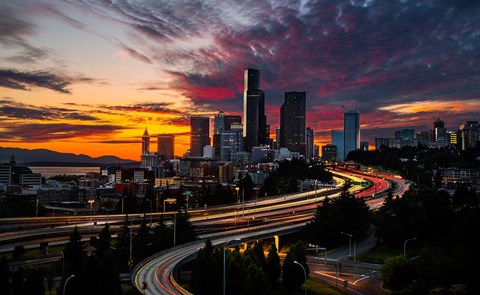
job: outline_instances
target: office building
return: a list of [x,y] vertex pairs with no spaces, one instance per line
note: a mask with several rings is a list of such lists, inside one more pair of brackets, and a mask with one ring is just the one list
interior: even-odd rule
[[479,121],[467,121],[466,123],[461,125],[459,129],[459,138],[457,139],[461,145],[461,149],[464,150],[467,148],[471,148],[476,146],[477,142],[479,142],[480,140],[480,126],[478,122]]
[[336,146],[331,144],[326,144],[328,145],[322,146],[322,159],[323,161],[332,162],[336,161],[337,155],[337,148]]
[[344,155],[346,159],[350,151],[356,150],[360,148],[360,128],[359,111],[349,111],[344,114]]
[[299,153],[305,155],[306,125],[306,92],[298,92],[285,92],[284,102],[280,110],[280,147],[287,147],[290,151]]
[[241,124],[241,116],[227,116],[222,110],[214,117],[214,126],[213,145],[215,149],[215,159],[220,159],[221,147],[221,136],[222,132],[231,130],[233,124]]
[[210,119],[207,117],[191,117],[191,127],[190,150],[190,156],[195,157],[203,157],[203,147],[210,144]]
[[336,146],[337,153],[336,158],[337,161],[342,161],[345,159],[344,150],[344,130],[332,130],[331,133],[331,144]]
[[446,143],[447,139],[446,134],[446,129],[444,123],[445,122],[439,119],[441,118],[437,118],[433,125],[434,128],[433,129],[432,137],[433,141],[442,143]]
[[360,142],[360,150],[363,151],[368,151],[369,147],[369,143],[367,142]]
[[265,96],[264,91],[260,89],[260,71],[255,69],[247,69],[244,73],[244,110],[243,135],[245,138],[245,151],[251,152],[252,147],[266,144],[266,127],[265,104]]
[[163,134],[157,136],[157,152],[159,156],[167,160],[175,158],[174,157],[174,144],[175,136],[171,134]]
[[241,129],[230,129],[232,130],[224,131],[220,136],[221,138],[220,143],[221,141],[220,160],[223,161],[232,161],[232,155],[243,150],[243,137]]
[[309,127],[307,127],[306,132],[306,151],[305,158],[308,160],[310,160],[314,158],[314,151],[315,147],[314,142],[314,130]]

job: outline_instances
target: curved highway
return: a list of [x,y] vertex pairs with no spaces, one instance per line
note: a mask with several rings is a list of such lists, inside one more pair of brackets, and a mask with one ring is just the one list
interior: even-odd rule
[[[277,201],[283,197],[276,200],[268,200],[273,205],[269,206],[269,210],[262,209],[263,212],[271,217],[264,219],[265,223],[261,226],[257,225],[253,227],[228,230],[208,236],[210,238],[213,246],[224,245],[226,242],[238,239],[244,242],[262,237],[271,237],[276,234],[297,231],[305,226],[311,219],[314,209],[324,197],[316,197],[287,202],[286,196],[282,203]],[[139,291],[145,294],[191,294],[187,291],[176,283],[173,277],[173,272],[176,266],[185,262],[194,257],[200,248],[204,246],[204,240],[199,240],[186,245],[179,246],[165,251],[152,256],[139,263],[132,273],[132,283]],[[288,225],[284,220],[277,221],[274,217],[279,214],[286,214],[285,210],[293,213],[306,210],[310,210],[308,215],[300,215],[296,218],[290,220]],[[372,176],[370,181],[373,183],[373,189],[380,193],[384,193],[391,188],[390,184],[384,180],[380,181]],[[364,182],[364,176],[346,174],[335,171],[331,171],[338,176],[353,179],[353,181]],[[383,205],[383,197],[381,203],[377,202],[377,199],[365,198],[371,208]],[[254,208],[250,208],[245,211],[245,215],[256,214],[260,213]],[[232,214],[234,214],[236,219],[236,213],[226,213],[223,222],[229,222],[225,219],[232,218]],[[336,191],[331,193],[328,197],[338,196],[340,192]],[[353,187],[354,192],[364,189],[360,186]],[[306,194],[312,197],[312,192],[298,194]],[[297,199],[294,195],[288,197],[288,198]],[[146,290],[142,289],[142,286],[146,286]],[[267,213],[271,211],[275,213]],[[203,239],[207,236],[202,236]]]

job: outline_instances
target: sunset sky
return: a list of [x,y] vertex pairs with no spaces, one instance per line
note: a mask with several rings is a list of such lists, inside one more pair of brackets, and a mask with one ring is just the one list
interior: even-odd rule
[[[307,125],[314,129],[318,146],[330,142],[330,129],[343,129],[343,110],[360,110],[361,140],[374,145],[374,137],[391,137],[395,131],[405,128],[431,129],[435,118],[441,118],[449,130],[454,130],[467,120],[480,120],[480,0],[435,1],[391,0],[307,1],[233,1],[87,0],[0,0],[0,147],[42,148],[91,156],[112,155],[139,161],[142,131],[147,127],[151,135],[171,133],[176,135],[176,155],[182,155],[189,147],[189,115],[212,116],[222,109],[228,115],[243,115],[243,71],[249,66],[261,70],[261,85],[266,94],[267,122],[271,125],[272,135],[279,124],[279,111],[285,91],[307,91]],[[156,140],[152,138],[151,150],[156,151]]]

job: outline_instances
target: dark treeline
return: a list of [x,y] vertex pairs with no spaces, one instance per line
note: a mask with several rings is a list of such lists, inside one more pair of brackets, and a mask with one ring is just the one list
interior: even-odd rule
[[430,187],[438,185],[438,181],[432,181],[434,176],[433,170],[440,168],[456,167],[465,168],[479,168],[479,163],[477,159],[480,155],[480,146],[476,148],[469,148],[465,150],[459,150],[446,148],[436,149],[430,149],[423,147],[404,147],[400,149],[394,148],[388,148],[383,146],[380,150],[363,151],[359,150],[353,151],[348,154],[347,160],[352,160],[365,165],[383,167],[383,168],[398,171],[405,178]]
[[[309,269],[307,263],[304,244],[302,242],[298,242],[291,246],[284,261],[282,273],[282,268],[275,244],[270,246],[267,256],[265,256],[263,247],[257,242],[252,247],[248,247],[242,255],[238,247],[233,251],[226,250],[226,280],[227,284],[226,293],[230,295],[239,294],[276,294],[281,287],[280,280],[282,277],[283,287],[290,291],[298,290],[304,281],[304,276],[303,271],[300,266],[293,264],[296,261],[304,266],[308,277]],[[214,249],[209,239],[207,240],[204,248],[199,251],[193,265],[191,285],[192,292],[195,294],[206,294],[210,295],[219,294],[223,294],[223,248]]]
[[383,207],[375,213],[376,234],[381,245],[394,248],[401,248],[407,239],[418,239],[410,242],[409,247],[415,249],[418,256],[414,257],[407,255],[405,260],[403,256],[392,257],[387,260],[381,274],[387,288],[398,291],[402,290],[402,294],[473,294],[478,290],[480,273],[478,266],[480,255],[477,242],[480,238],[480,200],[475,191],[464,187],[459,187],[452,198],[444,191],[439,191],[429,188],[414,188],[410,190],[401,198],[394,198],[390,196]]

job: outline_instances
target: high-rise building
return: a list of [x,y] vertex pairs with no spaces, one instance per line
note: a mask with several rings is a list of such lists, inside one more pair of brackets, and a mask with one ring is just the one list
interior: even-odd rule
[[344,148],[344,130],[332,130],[331,133],[331,143],[336,146],[337,155],[336,156],[337,161],[342,161],[345,159]]
[[243,138],[241,129],[233,129],[222,132],[221,136],[221,140],[220,161],[232,161],[232,155],[243,150]]
[[460,142],[462,150],[464,150],[467,148],[471,147],[475,147],[478,141],[479,143],[480,139],[480,126],[478,121],[467,121],[466,124],[462,124],[459,129],[460,129],[458,141]]
[[294,152],[298,152],[301,154],[305,155],[306,125],[306,92],[298,92],[285,92],[284,102],[280,110],[280,147],[285,147]]
[[245,138],[245,151],[251,152],[252,147],[266,144],[266,127],[265,104],[265,95],[263,90],[260,90],[260,71],[255,69],[247,69],[244,73],[244,110],[243,135]]
[[190,156],[195,157],[203,157],[203,147],[210,144],[210,138],[209,134],[210,128],[210,119],[207,117],[191,117],[191,127],[190,150]]
[[231,130],[231,125],[237,123],[241,123],[241,117],[239,116],[228,116],[222,111],[221,111],[215,116],[214,121],[214,128],[213,141],[213,145],[215,149],[215,159],[220,159],[221,143],[221,136],[222,132],[226,131]]
[[438,118],[437,119],[433,125],[433,131],[432,135],[433,141],[438,142],[446,143],[447,138],[446,137],[446,129],[443,121]]
[[306,151],[305,157],[308,161],[309,160],[314,158],[314,130],[309,127],[307,127],[306,132]]
[[174,157],[174,144],[175,136],[171,134],[163,134],[157,136],[157,152],[160,156],[165,158],[166,159],[173,159]]
[[349,111],[344,114],[344,154],[345,158],[347,157],[349,152],[356,150],[360,148],[360,128],[359,111]]
[[142,138],[142,151],[141,156],[149,154],[150,137],[148,131],[146,127],[143,135]]
[[337,154],[337,148],[336,146],[331,144],[326,144],[328,145],[322,146],[322,160],[332,162],[336,160]]

